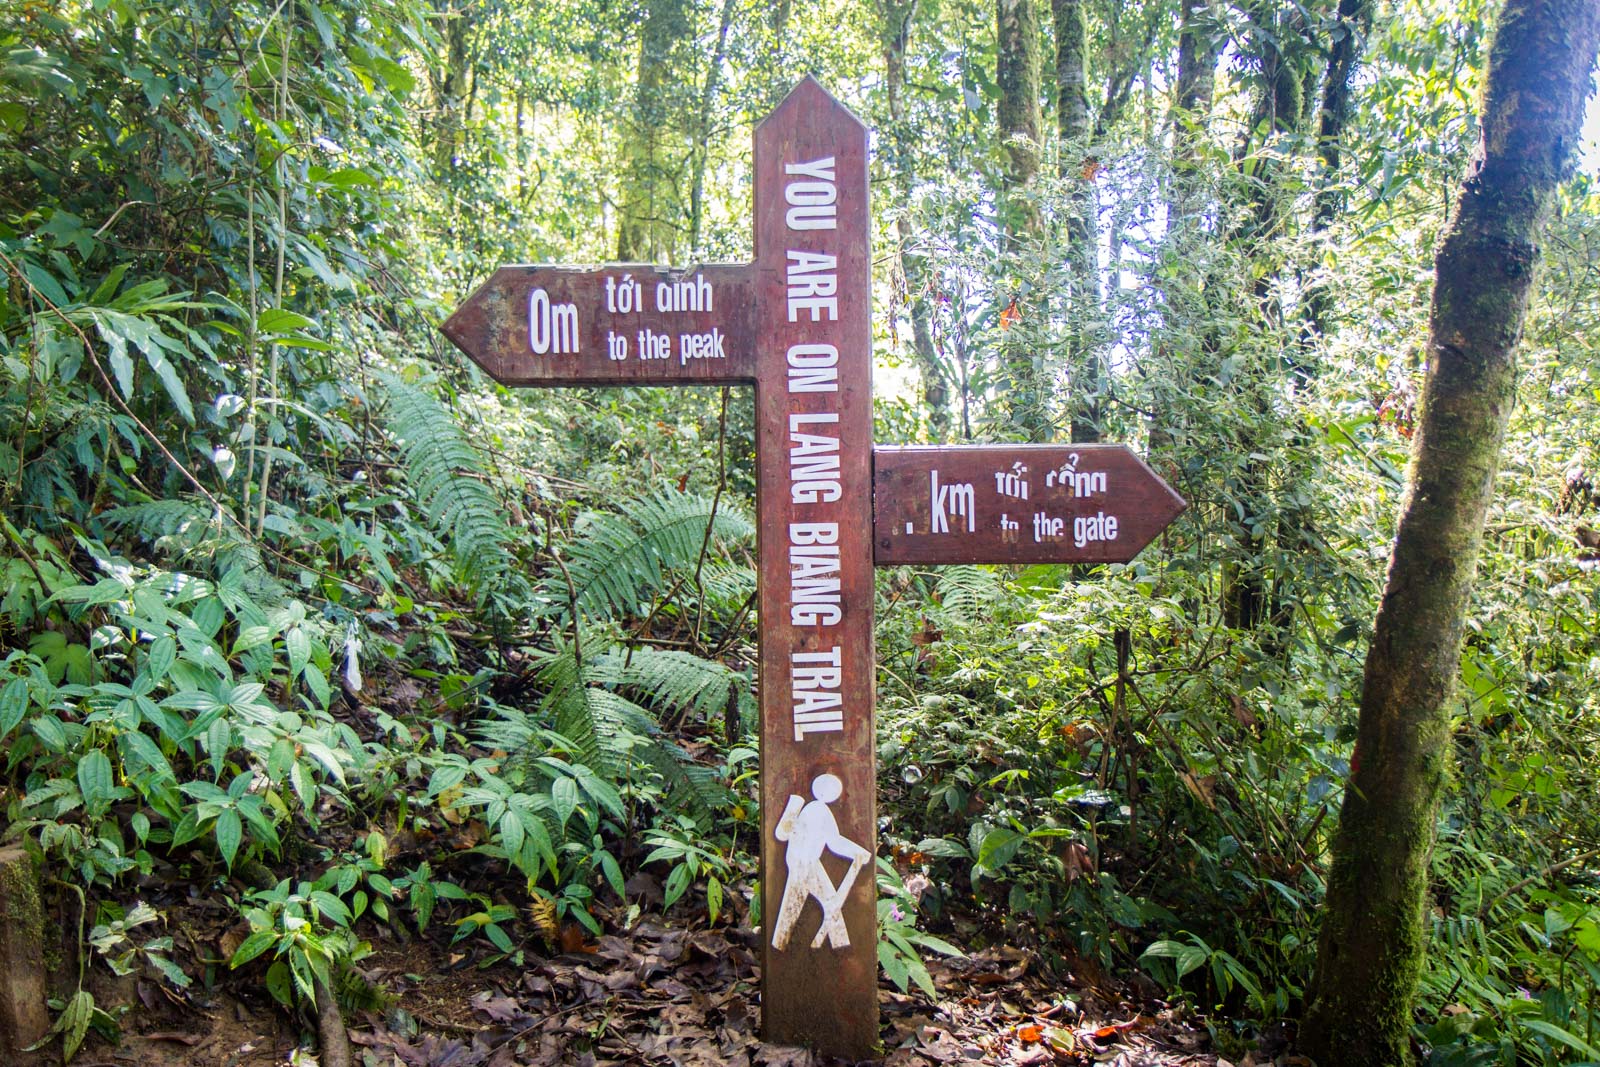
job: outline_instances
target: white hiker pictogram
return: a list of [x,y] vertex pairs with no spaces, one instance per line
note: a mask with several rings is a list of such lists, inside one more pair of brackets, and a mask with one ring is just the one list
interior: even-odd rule
[[[785,855],[787,878],[771,944],[779,951],[787,948],[795,925],[809,897],[815,897],[823,910],[822,922],[810,946],[817,949],[826,937],[830,947],[837,949],[849,947],[849,937],[842,915],[843,903],[862,867],[872,859],[869,851],[842,835],[829,805],[842,795],[842,782],[833,774],[822,774],[811,782],[812,801],[806,804],[800,796],[791,794],[773,833],[776,839],[786,843]],[[822,856],[825,850],[850,861],[850,867],[836,888],[823,866]]]

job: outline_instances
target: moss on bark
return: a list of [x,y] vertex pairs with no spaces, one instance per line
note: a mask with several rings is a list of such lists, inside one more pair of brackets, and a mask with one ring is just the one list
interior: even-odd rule
[[1492,48],[1483,111],[1483,137],[1436,258],[1437,279],[1430,322],[1429,371],[1402,515],[1365,671],[1357,744],[1335,844],[1311,1003],[1303,1029],[1303,1045],[1325,1067],[1349,1064],[1377,1067],[1410,1064],[1412,1010],[1428,937],[1425,905],[1438,805],[1449,774],[1449,706],[1457,674],[1462,631],[1499,455],[1516,388],[1515,348],[1526,312],[1543,213],[1570,162],[1600,41],[1600,7],[1591,0],[1507,0]]
[[[0,849],[0,1054],[17,1058],[23,1049],[41,1039],[49,1027],[44,966],[45,916],[33,860],[20,849]],[[32,1062],[31,1058],[24,1056],[20,1062]]]

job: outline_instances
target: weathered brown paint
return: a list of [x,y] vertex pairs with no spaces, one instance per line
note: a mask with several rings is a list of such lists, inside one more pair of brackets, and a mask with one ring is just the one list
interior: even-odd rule
[[[465,300],[441,327],[446,336],[490,375],[504,385],[713,384],[749,383],[755,377],[755,337],[752,266],[745,264],[714,264],[681,271],[639,264],[611,264],[593,267],[503,266]],[[550,332],[540,353],[530,337],[530,303],[539,292]],[[699,310],[664,310],[657,308],[658,286],[665,286],[667,297],[710,295]],[[668,358],[643,358],[639,335],[644,331],[667,339]],[[638,308],[614,312],[618,288],[637,285]],[[627,344],[626,358],[613,358],[614,337]],[[686,337],[711,339],[710,345],[683,344]],[[682,359],[686,347],[696,358]],[[570,317],[555,309],[571,307]]]
[[[756,384],[757,426],[762,838],[763,1029],[767,1040],[807,1045],[845,1059],[865,1059],[878,1044],[874,726],[873,565],[904,562],[1103,562],[1129,559],[1186,505],[1122,445],[872,449],[870,224],[866,128],[809,77],[755,130],[755,262],[675,271],[632,263],[594,267],[514,266],[498,270],[442,326],[447,336],[490,375],[505,385]],[[814,894],[796,912],[786,947],[774,947],[795,831],[780,842],[776,832],[791,797],[810,802],[821,777],[832,776],[825,805],[840,837],[864,863],[839,908],[848,945],[837,945]],[[1003,491],[992,475],[1020,461],[1030,467],[1030,501],[1065,520],[1064,533],[1039,538],[1009,537],[997,525]],[[971,487],[972,529],[935,534],[929,529],[932,470]],[[819,712],[797,688],[796,664],[826,662],[837,648],[838,684],[802,690],[832,689]],[[1108,503],[1043,483],[1075,454],[1075,472],[1104,473]],[[655,300],[656,284],[694,283],[702,277],[711,289],[710,308],[662,309]],[[1114,511],[1117,535],[1074,547],[1072,520]],[[532,335],[530,300],[564,315],[561,334]],[[683,337],[714,334],[722,354],[683,360]],[[668,358],[640,359],[638,333],[668,334]],[[622,311],[614,294],[623,281],[638,281],[643,307]],[[822,870],[830,886],[840,883],[849,862],[825,851]],[[629,341],[628,358],[613,358],[618,335]]]
[[[809,947],[821,924],[821,908],[808,901],[787,949],[774,949],[772,941],[787,876],[785,847],[773,834],[790,795],[811,801],[811,782],[829,772],[843,783],[842,797],[832,806],[841,834],[875,854],[875,796],[873,596],[871,528],[871,440],[870,233],[866,127],[809,77],[755,131],[755,251],[761,330],[757,391],[762,802],[763,1032],[768,1040],[806,1044],[843,1058],[865,1058],[878,1041],[875,873],[871,862],[854,883],[842,909],[849,948]],[[838,523],[841,619],[835,625],[795,625],[791,619],[790,523]],[[839,647],[843,673],[842,730],[810,733],[797,742],[793,724],[792,653],[822,653]],[[799,415],[801,432],[838,437],[840,466],[838,500],[796,503],[791,476],[791,416]],[[789,322],[786,272],[791,252],[836,256],[836,317],[813,320],[805,309]],[[786,173],[786,167],[831,158],[837,223],[833,229],[792,229],[785,183],[805,181],[807,175]],[[793,345],[830,345],[837,348],[837,391],[790,392],[789,353]],[[835,884],[847,864],[830,856],[824,865]]]
[[874,453],[874,560],[879,565],[911,563],[1105,563],[1129,561],[1186,508],[1186,502],[1124,445],[1112,444],[1075,445],[994,445],[927,447],[878,447]]
[[[840,835],[876,856],[871,447],[870,231],[866,128],[814,80],[807,78],[755,132],[755,263],[747,265],[710,265],[678,272],[632,263],[592,267],[512,266],[499,269],[441,327],[448,338],[498,382],[515,386],[749,383],[757,385],[763,916],[763,1021],[765,1037],[852,1059],[866,1058],[878,1042],[875,871],[871,858],[853,883],[841,909],[848,947],[810,946],[824,919],[816,899],[807,899],[786,949],[771,947],[786,880],[786,846],[773,835],[790,795],[812,800],[812,784],[822,774],[838,777],[843,792],[830,806]],[[808,524],[815,541],[816,523],[837,525],[837,620],[796,622],[790,558],[791,524]],[[793,657],[825,655],[839,649],[839,722],[795,725]],[[704,276],[714,294],[710,310],[662,310],[655,305],[655,284],[693,281]],[[830,437],[838,447],[810,455],[824,466],[836,454],[838,474],[807,474],[797,494],[791,468],[791,418],[813,447]],[[529,306],[536,289],[545,308],[570,307],[561,337],[531,337]],[[717,331],[724,347],[722,357],[681,360],[680,337]],[[671,359],[639,359],[639,331],[671,335]],[[644,308],[622,312],[613,295],[624,279],[640,282]],[[629,338],[628,359],[614,359],[608,335]],[[824,867],[835,884],[847,863],[827,855]],[[791,321],[791,283],[805,291]],[[789,277],[791,251],[799,256],[797,281]]]

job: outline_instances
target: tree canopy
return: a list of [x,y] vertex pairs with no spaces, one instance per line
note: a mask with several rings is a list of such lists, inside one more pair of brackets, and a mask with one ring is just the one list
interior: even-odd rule
[[[116,1035],[118,996],[197,1008],[202,990],[262,988],[319,1034],[327,1064],[362,1011],[407,1004],[397,957],[469,960],[508,989],[555,957],[682,929],[728,940],[757,925],[754,407],[741,388],[512,390],[497,386],[442,340],[439,321],[500,264],[630,260],[678,266],[751,257],[751,130],[803,76],[814,75],[870,126],[876,438],[884,443],[1127,441],[1191,504],[1182,518],[1130,565],[881,569],[877,585],[880,965],[891,992],[949,1030],[959,1001],[1016,962],[1067,1008],[1013,1004],[984,1055],[1078,1063],[1148,1027],[1235,1062],[1282,1054],[1320,991],[1313,1031],[1348,1026],[1318,970],[1378,899],[1335,851],[1359,849],[1362,805],[1406,803],[1401,792],[1351,793],[1378,742],[1355,749],[1374,642],[1459,612],[1459,656],[1429,659],[1427,742],[1410,941],[1415,1001],[1389,1030],[1384,1062],[1547,1064],[1600,1061],[1600,696],[1600,132],[1593,99],[1592,12],[1579,0],[872,0],[637,0],[280,0],[19,0],[0,11],[0,844],[26,848],[64,925],[54,1030],[66,1054]],[[1395,548],[1404,504],[1468,460],[1411,458],[1418,436],[1504,442],[1473,506],[1484,536],[1446,544],[1459,576]],[[1521,202],[1471,206],[1519,111],[1560,98],[1565,108],[1537,183],[1541,210],[1511,245],[1457,245],[1464,226],[1523,217]],[[1441,302],[1494,320],[1492,404],[1453,409],[1442,356],[1458,350]],[[515,1045],[507,1015],[502,1062],[629,1059],[598,1025]],[[1502,89],[1496,70],[1576,49],[1562,87]],[[585,977],[569,970],[570,990],[522,986],[529,1020],[575,1009]],[[1522,292],[1490,308],[1466,284],[1493,269]],[[1407,559],[1437,600],[1385,594]],[[390,1015],[383,1031],[415,1051],[431,1031]],[[885,1040],[913,1058],[934,1045],[886,1021]],[[1160,1021],[1106,1033],[1123,999]],[[1543,10],[1531,44],[1507,30]]]

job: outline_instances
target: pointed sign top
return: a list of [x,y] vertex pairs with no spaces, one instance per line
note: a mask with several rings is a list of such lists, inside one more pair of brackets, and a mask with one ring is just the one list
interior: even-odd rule
[[762,138],[763,132],[781,118],[797,110],[810,111],[824,108],[836,111],[850,121],[865,135],[869,130],[859,117],[825,88],[814,76],[808,74],[788,93],[781,103],[756,125],[755,136],[758,143]]

